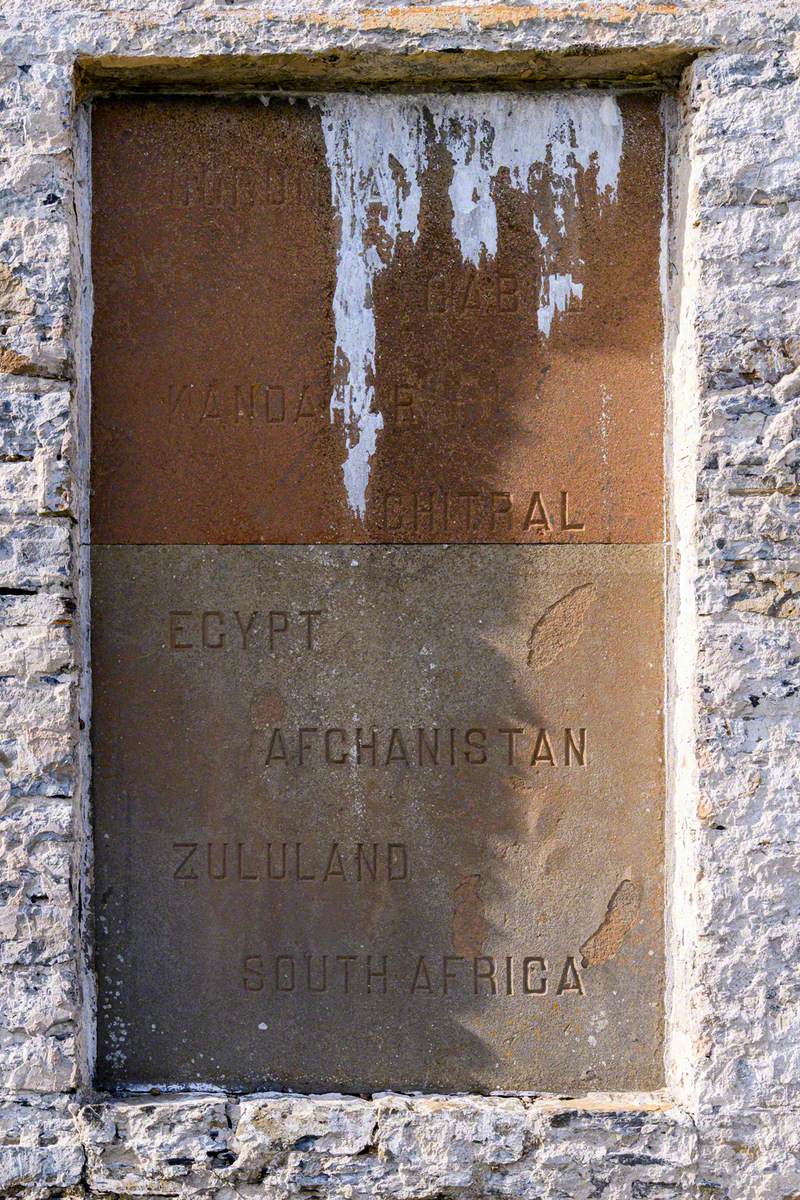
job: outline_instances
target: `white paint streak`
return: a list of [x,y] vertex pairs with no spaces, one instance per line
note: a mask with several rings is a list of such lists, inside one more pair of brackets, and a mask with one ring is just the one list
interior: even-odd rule
[[623,141],[622,118],[615,97],[554,93],[526,96],[499,95],[396,97],[329,95],[316,101],[323,113],[323,128],[332,183],[332,199],[341,223],[334,305],[336,344],[331,417],[343,413],[347,456],[342,471],[351,509],[364,519],[371,461],[383,421],[375,406],[374,379],[376,343],[373,289],[376,276],[390,264],[403,237],[416,242],[424,173],[432,147],[442,144],[451,156],[453,171],[449,188],[453,233],[465,262],[477,267],[498,253],[498,228],[494,192],[499,176],[513,189],[537,197],[530,231],[540,250],[541,276],[538,327],[548,337],[555,317],[583,294],[583,285],[574,273],[582,264],[571,256],[569,235],[578,206],[578,180],[583,173],[602,200],[615,199]]
[[533,215],[533,232],[543,252],[551,241],[544,229],[553,215],[561,239],[567,235],[569,217],[577,207],[576,185],[579,171],[596,171],[595,186],[599,195],[615,198],[623,140],[621,115],[614,96],[586,96],[564,93],[533,96],[487,95],[427,98],[422,102],[432,114],[438,139],[445,143],[453,162],[453,178],[449,190],[453,213],[453,232],[465,260],[478,267],[483,253],[492,258],[497,252],[498,230],[493,188],[500,173],[506,170],[512,188],[527,193],[540,182],[549,187],[551,214],[541,212]]
[[583,284],[575,280],[571,273],[561,274],[555,273],[551,275],[543,275],[540,293],[540,303],[537,315],[539,329],[547,337],[550,332],[555,312],[565,312],[573,298],[580,300],[583,294]]
[[391,260],[401,234],[416,240],[420,202],[419,165],[424,157],[424,142],[420,114],[408,103],[387,98],[332,94],[321,101],[327,158],[331,173],[332,199],[341,224],[333,305],[336,337],[331,420],[337,411],[343,412],[347,455],[343,468],[345,485],[351,509],[364,519],[370,463],[384,419],[374,406],[374,365],[376,334],[373,301],[374,278]]

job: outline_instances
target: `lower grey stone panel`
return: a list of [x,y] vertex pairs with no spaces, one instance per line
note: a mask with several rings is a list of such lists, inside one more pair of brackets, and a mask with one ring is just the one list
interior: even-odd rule
[[661,1083],[663,786],[662,745],[663,547],[164,547],[97,547],[93,552],[94,793],[101,1081],[108,1086],[163,1083],[369,1092],[382,1089],[579,1091],[654,1087]]

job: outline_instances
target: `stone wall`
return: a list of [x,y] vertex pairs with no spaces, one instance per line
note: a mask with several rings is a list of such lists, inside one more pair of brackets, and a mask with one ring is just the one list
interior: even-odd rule
[[[0,165],[3,206],[0,245],[0,521],[0,702],[2,706],[2,886],[0,1188],[6,1196],[397,1197],[704,1198],[795,1200],[800,1191],[800,882],[798,878],[800,687],[800,480],[800,12],[796,4],[730,0],[517,3],[281,4],[270,10],[250,0],[136,0],[128,6],[83,0],[8,0],[0,13]],[[671,157],[672,224],[666,263],[672,514],[668,1086],[664,1093],[563,1099],[527,1097],[327,1097],[166,1095],[111,1099],[91,1095],[93,994],[86,914],[91,882],[86,771],[90,698],[85,649],[90,589],[83,549],[88,539],[88,355],[90,324],[86,104],[97,89],[172,87],[265,89],[293,81],[320,86],[358,82],[471,83],[593,79],[603,85],[674,84],[678,97]]]

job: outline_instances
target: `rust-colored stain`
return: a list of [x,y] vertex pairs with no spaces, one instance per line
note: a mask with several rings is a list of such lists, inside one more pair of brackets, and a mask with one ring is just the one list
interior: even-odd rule
[[100,102],[94,108],[93,267],[94,271],[92,525],[94,542],[261,542],[330,540],[338,529],[350,532],[341,500],[341,450],[331,430],[329,411],[333,341],[331,310],[336,243],[319,115],[303,104],[164,99]]
[[22,374],[29,375],[38,375],[42,372],[27,358],[11,348],[5,347],[0,347],[0,372],[18,375]]
[[575,645],[583,632],[587,615],[597,592],[592,583],[579,585],[563,596],[546,610],[533,627],[528,643],[528,665],[543,668],[550,666]]
[[[598,153],[554,180],[544,166],[520,186],[501,165],[491,183],[497,245],[471,262],[456,234],[451,190],[458,137],[435,135],[424,97],[416,101],[427,140],[418,165],[419,209],[415,235],[387,236],[387,193],[408,196],[412,181],[389,154],[387,177],[364,202],[364,225],[354,242],[382,263],[373,280],[348,299],[354,262],[339,259],[352,214],[333,205],[327,116],[315,101],[190,98],[98,101],[94,111],[92,529],[96,543],[452,543],[654,542],[663,529],[661,327],[658,273],[664,143],[656,99],[629,95],[618,99],[624,136],[614,199],[597,190]],[[369,399],[374,448],[354,490],[351,459],[368,434],[334,397],[348,393],[347,372]],[[362,369],[337,324],[343,309],[374,325],[374,360]],[[557,262],[546,263],[542,246],[565,240]],[[357,186],[370,187],[366,166]]]
[[259,730],[267,730],[272,726],[280,723],[285,713],[285,703],[280,693],[271,689],[262,689],[257,692],[250,703],[250,718],[253,728]]
[[596,966],[606,962],[617,954],[628,934],[635,924],[639,911],[640,901],[638,888],[627,878],[621,882],[610,898],[606,913],[600,925],[581,947],[582,962],[584,967]]
[[476,874],[467,876],[455,887],[453,894],[454,904],[452,926],[452,943],[456,954],[470,959],[482,954],[490,929],[485,917],[485,907],[480,891],[481,876]]
[[644,16],[675,16],[680,10],[677,4],[644,2],[631,5],[592,3],[565,6],[559,5],[490,3],[473,5],[455,4],[376,7],[332,12],[317,11],[304,14],[304,23],[333,27],[374,31],[384,29],[420,34],[438,31],[450,31],[472,26],[484,29],[510,25],[515,28],[530,22],[580,19],[612,25],[629,23]]

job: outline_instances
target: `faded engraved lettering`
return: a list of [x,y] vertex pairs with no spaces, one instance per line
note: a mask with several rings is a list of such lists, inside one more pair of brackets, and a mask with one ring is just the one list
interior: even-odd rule
[[286,428],[306,428],[310,425],[323,425],[328,419],[327,406],[322,395],[316,394],[308,383],[294,384],[272,381],[240,383],[187,381],[167,384],[165,402],[171,423],[200,428],[260,430],[264,431]]
[[[553,535],[584,532],[586,514],[576,512],[568,489],[561,489],[558,494],[547,494],[537,489],[521,495],[501,489],[488,491],[480,487],[455,489],[433,486],[414,490],[388,490],[377,494],[371,505],[370,524],[375,531],[389,536],[424,535],[482,537],[495,535],[547,540]],[[413,390],[406,395],[402,404],[413,414],[415,401]]]

